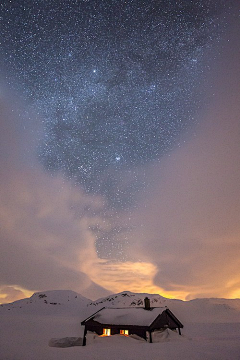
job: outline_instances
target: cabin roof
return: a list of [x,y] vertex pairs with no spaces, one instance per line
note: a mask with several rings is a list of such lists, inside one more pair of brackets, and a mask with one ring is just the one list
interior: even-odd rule
[[103,308],[82,322],[82,324],[90,320],[93,320],[101,324],[124,325],[146,326],[150,326],[155,319],[167,308],[165,307],[156,307],[149,310],[142,308]]

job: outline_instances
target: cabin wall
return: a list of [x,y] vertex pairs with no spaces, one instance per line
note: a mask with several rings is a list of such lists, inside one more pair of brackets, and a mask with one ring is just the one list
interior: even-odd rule
[[158,316],[151,326],[151,330],[155,330],[167,328],[174,329],[178,328],[180,326],[174,321],[175,320],[171,318],[166,311],[162,311],[164,312]]
[[[130,335],[134,334],[146,340],[147,340],[147,336],[146,332],[149,331],[149,338],[151,343],[151,332],[155,330],[159,330],[168,328],[173,329],[178,329],[180,334],[181,334],[180,330],[183,326],[177,318],[173,315],[169,309],[165,309],[161,314],[160,313],[150,326],[146,326],[124,325],[102,324],[98,322],[91,318],[81,323],[83,325],[85,325],[85,335],[87,331],[94,332],[99,335],[103,334],[103,328],[111,329],[111,335],[120,334],[120,330],[128,330]],[[149,309],[145,311],[150,311]]]
[[92,323],[90,324],[86,324],[85,327],[86,331],[89,331],[94,332],[99,335],[101,335],[103,334],[103,330],[104,328],[108,328],[111,329],[111,335],[113,335],[120,334],[120,330],[127,330],[129,331],[129,335],[133,335],[134,334],[145,339],[146,341],[146,334],[147,328],[145,327],[126,326],[112,325],[105,325],[99,324],[99,325]]
[[171,329],[176,329],[178,326],[174,320],[168,315],[167,314],[168,327]]

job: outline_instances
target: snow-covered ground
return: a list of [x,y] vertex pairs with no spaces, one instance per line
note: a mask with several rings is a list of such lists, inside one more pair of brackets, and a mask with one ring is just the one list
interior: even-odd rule
[[[71,291],[50,291],[34,294],[31,298],[0,306],[0,360],[73,360],[77,359],[92,360],[109,359],[113,360],[128,359],[171,360],[175,359],[208,360],[240,360],[240,300],[212,299],[198,299],[187,302],[166,299],[158,295],[142,294],[135,294],[128,292],[113,295],[93,302]],[[152,306],[168,306],[184,325],[182,337],[171,331],[161,334],[157,334],[153,344],[132,338],[118,335],[100,338],[89,334],[87,340],[87,346],[83,347],[79,346],[66,348],[49,347],[48,343],[51,338],[82,337],[83,329],[80,324],[82,320],[104,306],[113,307],[136,306],[142,306],[141,301],[146,295],[150,298]]]

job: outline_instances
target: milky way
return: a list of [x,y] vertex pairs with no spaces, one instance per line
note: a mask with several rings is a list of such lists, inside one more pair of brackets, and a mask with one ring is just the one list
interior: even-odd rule
[[[157,160],[178,144],[180,134],[190,128],[195,122],[197,111],[201,105],[202,95],[199,89],[202,75],[207,64],[203,60],[205,52],[219,33],[221,13],[224,5],[222,1],[140,0],[97,0],[21,1],[2,1],[1,8],[1,52],[2,76],[10,87],[20,92],[25,99],[32,104],[42,120],[44,132],[38,150],[39,160],[51,174],[61,171],[65,176],[84,188],[86,192],[105,196],[112,211],[128,209],[133,205],[136,192],[144,185],[144,179],[139,180],[138,169],[153,160]],[[107,235],[102,236],[103,239],[112,239],[122,230],[116,229]]]

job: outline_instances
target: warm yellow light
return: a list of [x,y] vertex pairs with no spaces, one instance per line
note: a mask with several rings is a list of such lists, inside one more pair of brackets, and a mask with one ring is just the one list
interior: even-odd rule
[[5,285],[4,287],[0,287],[0,304],[8,303],[25,298],[30,297],[34,292],[21,287],[17,285]]
[[231,292],[230,296],[227,297],[229,298],[236,299],[240,299],[240,289],[236,290],[232,292]]
[[129,335],[129,330],[120,330],[120,334],[123,335]]
[[103,331],[102,337],[103,336],[110,336],[111,334],[111,329],[104,328]]
[[92,281],[114,293],[123,291],[127,289],[133,292],[139,293],[160,294],[167,298],[173,298],[185,300],[189,293],[185,289],[173,291],[165,291],[160,287],[154,284],[154,278],[158,270],[154,264],[145,262],[113,262],[99,259],[95,262],[89,261],[89,258],[85,258],[85,262],[81,263],[81,267],[80,270],[86,273]]

